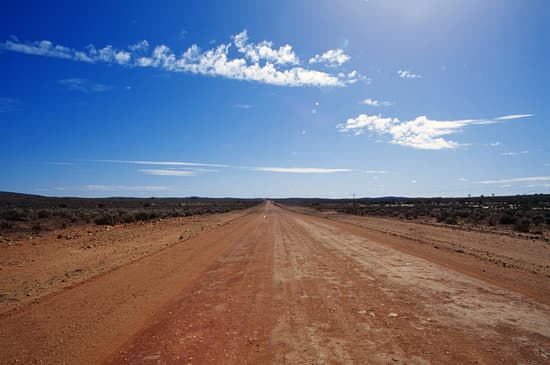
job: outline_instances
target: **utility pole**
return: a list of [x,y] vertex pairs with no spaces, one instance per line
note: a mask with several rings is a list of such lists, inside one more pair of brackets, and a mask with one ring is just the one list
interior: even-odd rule
[[352,206],[355,213],[355,195],[357,194],[353,193],[352,195],[353,197],[352,202]]

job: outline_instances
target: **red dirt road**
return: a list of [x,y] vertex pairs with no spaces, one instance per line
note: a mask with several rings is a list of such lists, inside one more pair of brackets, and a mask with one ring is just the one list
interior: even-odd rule
[[220,228],[198,236],[17,310],[0,316],[0,363],[104,363],[154,364],[158,363],[267,364],[352,364],[531,363],[548,363],[550,355],[550,307],[546,305],[550,289],[540,292],[541,300],[521,294],[491,279],[489,283],[479,276],[469,276],[451,265],[440,265],[381,242],[379,233],[329,220],[288,211],[268,203],[256,211]]

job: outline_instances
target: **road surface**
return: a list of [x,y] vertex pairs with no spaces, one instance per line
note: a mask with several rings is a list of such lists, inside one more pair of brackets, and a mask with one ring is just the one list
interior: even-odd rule
[[440,265],[378,241],[369,230],[330,220],[297,213],[267,203],[256,210],[224,226],[168,248],[19,309],[0,315],[0,363],[135,364],[367,364],[439,364],[550,363],[550,307],[542,302],[478,277],[470,276],[448,265]]

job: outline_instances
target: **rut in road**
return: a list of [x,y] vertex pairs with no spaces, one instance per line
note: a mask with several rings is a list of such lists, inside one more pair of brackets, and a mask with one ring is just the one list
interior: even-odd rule
[[217,363],[232,364],[255,363],[298,364],[405,363],[414,364],[449,363],[546,363],[550,354],[550,307],[520,295],[377,243],[360,234],[351,233],[327,220],[298,214],[268,204],[255,216],[252,228],[226,251],[192,284],[154,316],[149,323],[108,359],[107,363]]

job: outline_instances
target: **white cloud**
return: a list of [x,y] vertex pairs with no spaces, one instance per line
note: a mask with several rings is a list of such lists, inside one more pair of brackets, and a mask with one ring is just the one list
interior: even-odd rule
[[127,48],[131,51],[135,53],[140,52],[146,52],[149,48],[149,44],[147,40],[143,40],[133,45],[131,45]]
[[416,74],[411,72],[407,70],[401,70],[401,69],[397,71],[397,75],[398,74],[400,78],[405,79],[414,79],[421,78],[423,77],[419,74]]
[[525,118],[534,116],[532,115],[534,114],[511,114],[513,115],[508,115],[497,118],[495,119],[500,120],[509,120]]
[[21,100],[13,98],[10,98],[0,97],[0,113],[17,111],[21,109],[22,104],[23,104]]
[[[491,148],[492,147],[496,147],[502,144],[501,143],[500,141],[495,141],[497,142],[490,143]],[[500,120],[502,120],[501,118]]]
[[221,45],[216,48],[200,53],[198,48],[185,53],[182,58],[177,61],[174,67],[175,71],[189,72],[191,73],[224,77],[232,79],[252,81],[281,86],[291,86],[295,87],[302,86],[344,86],[355,81],[346,77],[342,77],[315,70],[307,69],[300,67],[295,67],[284,69],[277,68],[273,63],[265,62],[264,64],[256,63],[249,64],[246,60],[241,58],[232,59],[228,59],[229,45]]
[[363,103],[363,104],[374,107],[387,107],[392,105],[392,103],[388,101],[381,101],[374,99],[368,98],[361,102]]
[[359,81],[365,81],[369,86],[372,80],[366,76],[362,75],[355,70],[354,70],[346,74],[343,72],[338,73],[338,77],[342,80],[345,80],[346,85],[347,84],[354,84],[358,82]]
[[129,61],[131,57],[131,54],[128,52],[122,51],[115,53],[115,60],[120,64],[127,64]]
[[84,189],[91,191],[111,192],[116,191],[130,191],[134,192],[138,191],[148,191],[146,192],[155,191],[164,191],[169,189],[164,186],[136,186],[114,185],[86,185]]
[[333,173],[348,172],[352,171],[351,169],[327,168],[322,168],[300,167],[293,168],[275,167],[258,167],[254,168],[251,168],[251,170],[258,171],[272,172],[279,173],[288,173],[311,174],[328,174]]
[[240,53],[244,54],[246,58],[257,64],[261,60],[263,60],[281,65],[290,64],[294,65],[299,64],[299,59],[292,49],[292,46],[288,44],[282,46],[278,49],[273,49],[273,43],[265,40],[259,43],[250,43],[247,32],[245,29],[232,37],[235,45]]
[[519,155],[528,154],[528,151],[526,150],[522,150],[524,151],[510,152],[504,152],[500,154],[503,156],[515,156]]
[[95,92],[102,92],[110,90],[112,86],[96,83],[86,79],[72,78],[66,79],[58,80],[58,84],[65,86],[70,90],[84,92],[84,93]]
[[[197,74],[283,86],[298,87],[308,86],[327,87],[341,87],[367,79],[356,71],[334,74],[299,66],[300,62],[291,45],[287,44],[275,49],[271,41],[250,42],[246,30],[232,37],[232,42],[203,51],[197,45],[193,45],[178,57],[168,46],[162,44],[152,48],[146,40],[129,46],[125,49],[117,49],[111,45],[98,49],[92,44],[82,51],[55,44],[49,41],[21,42],[16,38],[0,43],[0,49],[15,52],[92,63],[101,63],[116,64],[131,67],[148,67],[161,69],[165,71]],[[348,56],[336,51],[332,53],[335,64],[342,64]],[[240,57],[230,58],[230,49],[234,45]]]
[[316,54],[313,58],[309,59],[309,63],[312,64],[320,63],[325,65],[329,67],[337,67],[342,65],[350,59],[350,56],[344,53],[343,49],[331,49],[322,54]]
[[464,178],[465,177],[460,177],[458,180],[458,181],[463,182],[468,182],[468,179]]
[[501,184],[522,183],[543,182],[550,182],[550,176],[541,176],[539,177],[525,177],[515,178],[503,179],[489,180],[479,181],[479,183],[484,184]]
[[193,176],[198,175],[196,171],[189,170],[171,169],[140,169],[139,171],[143,173],[148,175],[167,176]]
[[51,42],[46,40],[23,43],[16,40],[8,40],[3,43],[0,43],[0,49],[32,55],[44,56],[86,62],[95,62],[87,53],[59,45],[55,45]]
[[387,172],[388,171],[380,170],[366,170],[365,173],[370,174],[386,174]]
[[229,167],[228,165],[220,164],[205,163],[195,162],[171,161],[155,161],[133,160],[95,160],[95,162],[113,163],[122,164],[142,165],[173,166],[195,166],[218,167]]
[[381,135],[387,135],[391,136],[391,143],[418,149],[434,150],[449,149],[454,149],[462,146],[458,142],[444,138],[445,136],[458,133],[466,126],[475,125],[493,124],[512,119],[527,118],[530,114],[499,117],[494,119],[476,119],[444,121],[438,120],[431,120],[424,116],[420,116],[412,120],[402,122],[397,118],[385,118],[380,115],[372,115],[362,114],[357,117],[348,119],[345,124],[343,123],[337,125],[337,129],[341,132],[348,132],[357,135],[361,135],[366,131]]
[[96,162],[122,164],[160,166],[185,166],[190,168],[186,170],[174,168],[150,169],[139,169],[140,172],[152,175],[175,176],[190,176],[197,172],[217,172],[217,170],[206,169],[200,167],[213,167],[224,168],[243,169],[253,171],[287,173],[318,174],[322,174],[344,172],[348,172],[352,171],[351,169],[331,168],[301,167],[292,168],[280,167],[250,167],[231,165],[207,163],[186,162],[176,161],[155,161],[133,160],[94,160]]

